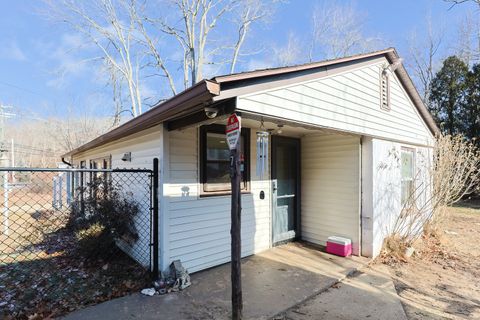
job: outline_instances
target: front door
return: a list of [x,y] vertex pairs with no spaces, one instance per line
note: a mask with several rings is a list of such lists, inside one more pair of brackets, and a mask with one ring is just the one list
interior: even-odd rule
[[298,237],[300,228],[299,214],[300,168],[299,164],[300,156],[300,139],[272,136],[272,191],[273,211],[272,232],[274,245],[280,242],[284,242]]

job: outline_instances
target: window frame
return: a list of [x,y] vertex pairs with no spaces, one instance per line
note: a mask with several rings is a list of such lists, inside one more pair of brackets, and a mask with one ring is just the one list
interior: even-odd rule
[[[200,127],[199,132],[199,171],[200,197],[212,196],[231,195],[231,184],[219,183],[215,184],[211,184],[207,191],[206,189],[207,183],[206,171],[207,159],[207,133],[225,134],[225,125],[215,124],[210,125],[205,125]],[[250,164],[251,160],[250,153],[250,128],[241,128],[241,138],[243,139],[244,159],[244,168],[242,176],[241,191],[243,193],[250,193]]]
[[[92,159],[89,160],[89,165],[90,169],[111,169],[112,165],[112,157],[113,156],[109,155],[107,156],[99,157]],[[112,177],[110,172],[89,172],[90,178],[89,176],[90,182],[93,182],[94,177],[97,178],[102,175],[103,175],[103,179],[104,189],[107,189],[107,184],[111,181]],[[97,194],[97,190],[92,190],[90,187],[90,195],[92,196]],[[101,168],[95,168],[93,163],[97,163],[101,164]]]
[[[415,192],[415,183],[416,161],[416,152],[415,148],[407,147],[401,147],[401,151],[400,158],[401,164],[400,168],[401,172],[400,171],[401,189],[401,203],[402,207],[406,205],[411,197]],[[403,163],[402,158],[403,152],[411,152],[412,156],[412,166],[411,170],[412,176],[410,179],[405,179],[403,175]],[[404,198],[403,190],[404,190],[403,184],[408,181],[412,182],[411,183],[411,189],[410,193],[408,197]]]

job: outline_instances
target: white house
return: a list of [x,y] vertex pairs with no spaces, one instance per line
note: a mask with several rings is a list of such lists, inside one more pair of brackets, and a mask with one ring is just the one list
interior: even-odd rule
[[[159,193],[159,251],[161,269],[166,269],[172,260],[180,259],[191,273],[230,261],[230,208],[228,158],[224,129],[227,116],[236,111],[242,117],[242,152],[243,156],[242,199],[242,255],[247,256],[263,251],[285,241],[299,239],[321,245],[333,234],[352,239],[354,255],[373,256],[378,254],[385,236],[401,209],[402,203],[414,189],[411,177],[431,158],[433,141],[438,129],[393,48],[339,59],[296,66],[262,70],[222,76],[202,81],[132,120],[65,155],[76,166],[105,159],[104,164],[120,168],[129,167],[138,168],[151,167],[154,156],[160,160]],[[264,176],[257,176],[257,135],[259,131],[269,131],[268,162]],[[126,152],[131,152],[131,162],[126,162],[121,159]]]

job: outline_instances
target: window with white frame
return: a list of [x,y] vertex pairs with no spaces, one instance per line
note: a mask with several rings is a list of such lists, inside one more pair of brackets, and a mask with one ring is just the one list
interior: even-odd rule
[[402,206],[413,199],[414,187],[414,169],[415,153],[414,149],[408,148],[402,148],[401,153],[401,200]]
[[381,72],[380,81],[380,105],[381,109],[388,111],[390,111],[391,108],[390,103],[390,78],[388,73],[385,69]]

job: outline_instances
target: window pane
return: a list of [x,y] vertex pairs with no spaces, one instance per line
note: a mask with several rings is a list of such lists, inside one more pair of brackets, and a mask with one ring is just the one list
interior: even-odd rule
[[214,183],[230,183],[229,168],[229,162],[208,162],[206,166],[206,175],[207,181],[205,181],[209,184]]
[[411,198],[413,194],[414,188],[413,181],[402,181],[401,185],[402,191],[401,189],[402,204],[405,204],[407,201],[412,200]]
[[230,152],[227,145],[226,140],[225,134],[222,134],[207,132],[206,144],[207,146],[207,161],[212,160],[222,160],[229,161]]
[[414,150],[409,150],[403,149],[401,152],[401,197],[402,205],[411,200],[414,190]]
[[[217,127],[213,127],[211,132],[207,127],[202,138],[205,143],[205,148],[202,150],[203,154],[201,158],[202,162],[201,164],[203,172],[202,175],[203,191],[230,191],[231,187],[230,174],[230,151],[227,144],[226,137],[221,128]],[[241,162],[240,170],[242,171],[242,182],[241,189],[244,190],[247,188],[247,174],[246,169],[248,166],[248,153],[245,155],[245,145],[244,136],[245,132],[242,132],[240,143],[241,152],[240,156]]]
[[413,151],[407,150],[402,150],[401,157],[401,168],[402,180],[409,179],[413,179]]

